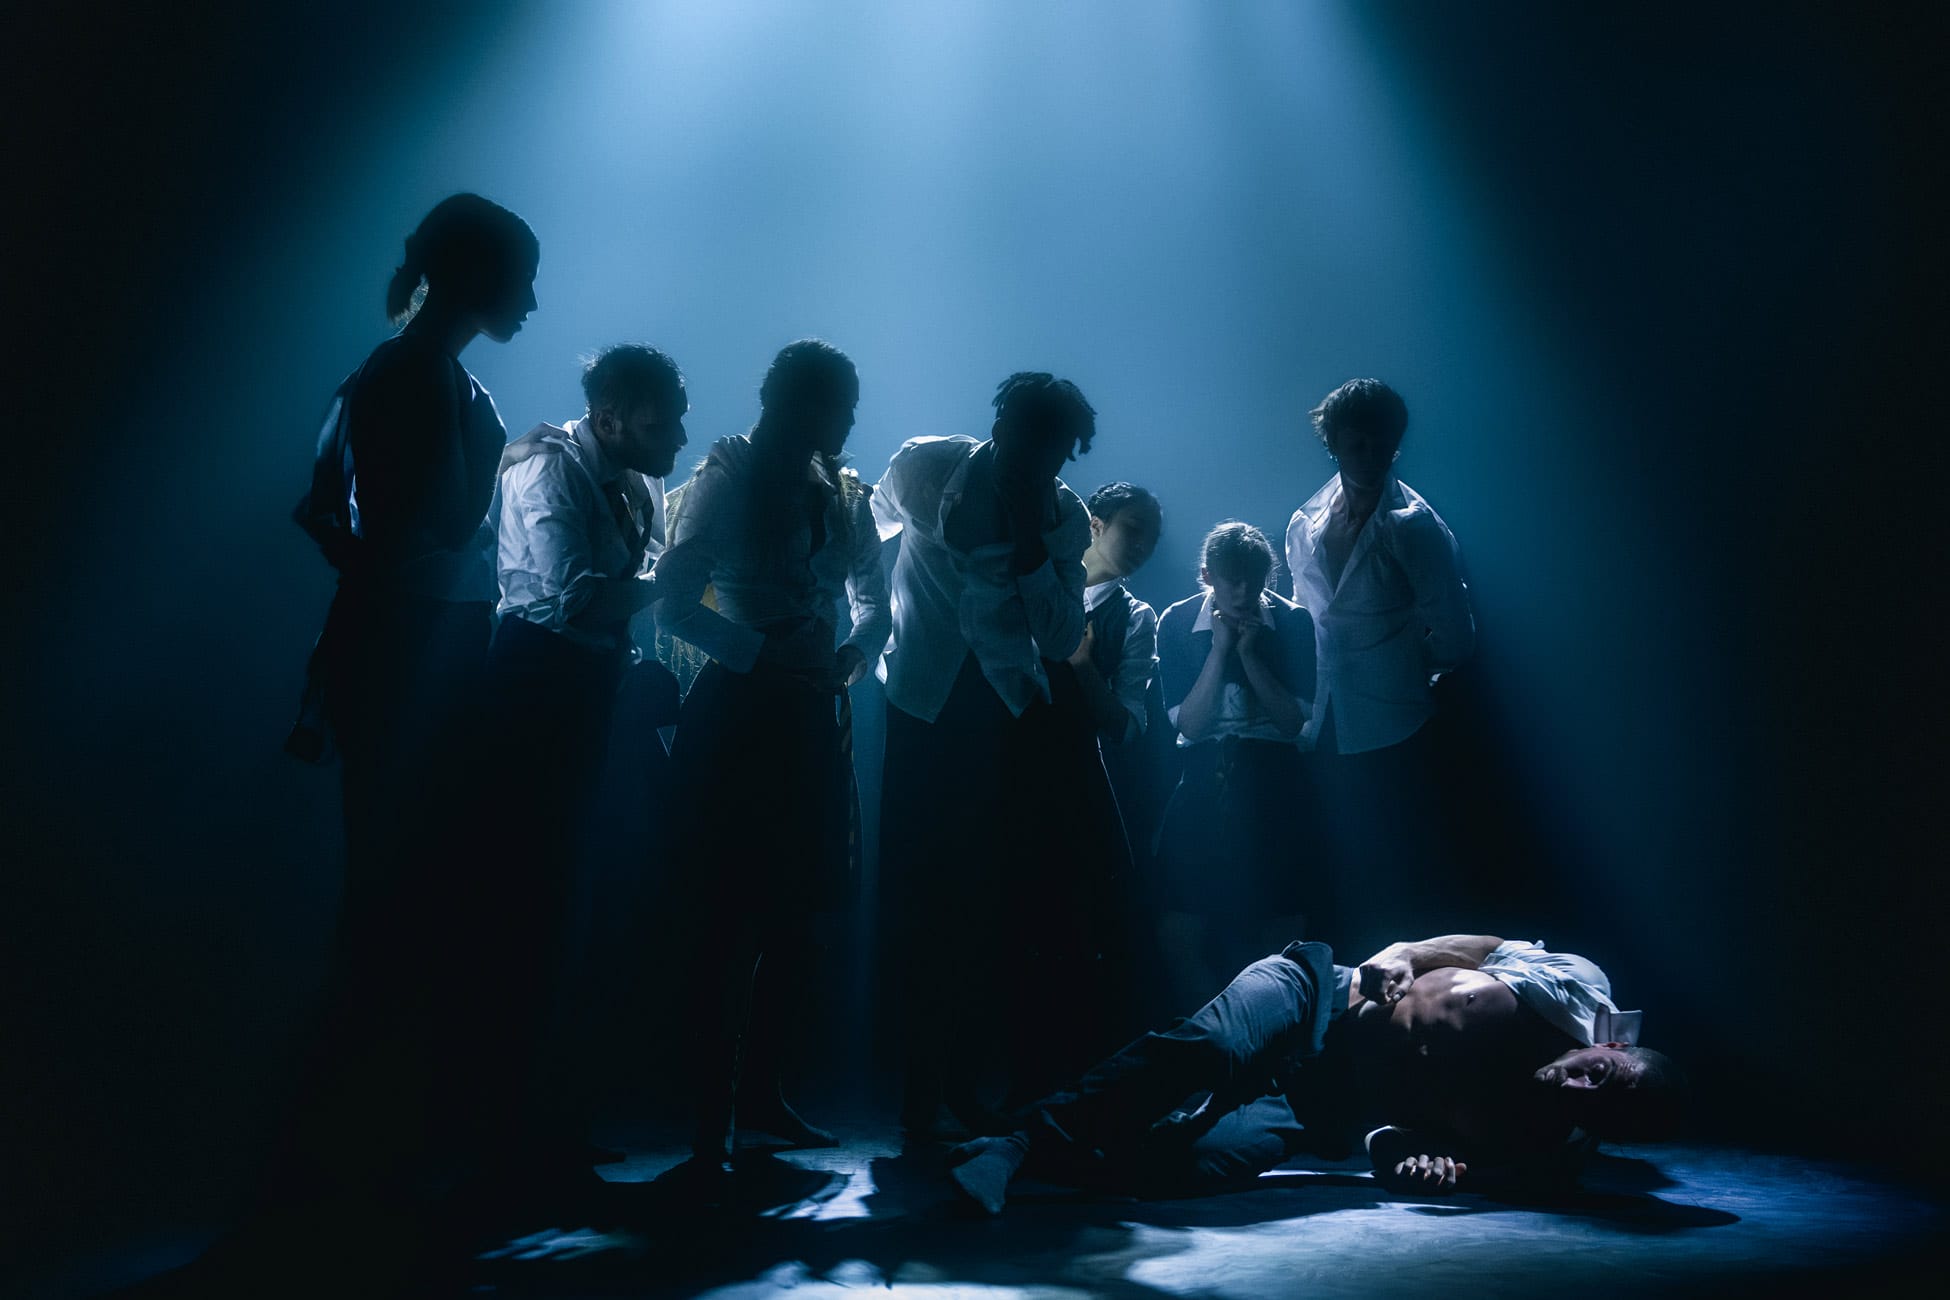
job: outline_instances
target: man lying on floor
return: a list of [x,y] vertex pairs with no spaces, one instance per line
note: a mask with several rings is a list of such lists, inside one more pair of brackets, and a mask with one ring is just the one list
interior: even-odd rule
[[1335,965],[1327,945],[1303,941],[1250,965],[1197,1013],[1161,1033],[1147,1033],[1093,1068],[1074,1086],[1027,1108],[1024,1129],[1005,1137],[978,1139],[954,1149],[950,1173],[961,1192],[991,1215],[1001,1210],[1010,1180],[1023,1170],[1042,1180],[1148,1195],[1182,1195],[1247,1179],[1305,1152],[1341,1159],[1363,1131],[1378,1178],[1393,1189],[1447,1191],[1458,1185],[1567,1180],[1600,1136],[1648,1136],[1672,1116],[1679,1074],[1662,1055],[1634,1046],[1638,1014],[1618,1011],[1605,972],[1581,957],[1490,936],[1453,935],[1387,947],[1357,969]]

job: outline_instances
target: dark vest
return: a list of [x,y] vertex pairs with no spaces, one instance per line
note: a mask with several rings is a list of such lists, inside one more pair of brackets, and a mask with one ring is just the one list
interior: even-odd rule
[[[1146,692],[1146,731],[1125,743],[1102,742],[1102,755],[1120,810],[1135,862],[1147,871],[1163,809],[1178,778],[1178,757],[1175,746],[1176,733],[1165,711],[1160,687],[1155,672]],[[1114,689],[1125,650],[1135,600],[1121,584],[1086,617],[1094,632],[1092,664]]]

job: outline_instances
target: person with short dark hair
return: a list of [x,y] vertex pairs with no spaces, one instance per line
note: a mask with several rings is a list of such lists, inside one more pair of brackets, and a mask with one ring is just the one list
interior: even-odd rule
[[[1000,383],[990,437],[912,438],[895,453],[872,498],[882,537],[902,539],[892,575],[894,633],[883,660],[888,720],[882,825],[882,873],[905,1062],[902,1120],[913,1137],[944,1133],[942,1102],[965,1127],[988,1128],[997,1119],[976,1093],[980,1074],[1000,1066],[1020,1095],[1033,1096],[1082,1035],[1053,1043],[1049,1017],[1003,1016],[1005,1003],[1022,1004],[1067,973],[1075,988],[1097,997],[1103,935],[1078,934],[1076,918],[1102,914],[1101,900],[1129,859],[1123,839],[1098,754],[1097,729],[1069,664],[1086,628],[1084,556],[1092,538],[1088,510],[1057,474],[1095,435],[1095,412],[1074,384],[1044,372],[1019,372]],[[987,936],[1008,924],[1019,941],[1012,952]],[[941,961],[942,935],[971,936]]]
[[1082,640],[1068,660],[1084,692],[1086,706],[1106,746],[1120,746],[1143,735],[1147,727],[1146,696],[1155,675],[1156,615],[1149,605],[1133,597],[1123,583],[1149,560],[1162,531],[1162,510],[1156,497],[1147,490],[1124,481],[1100,486],[1087,501],[1092,540],[1084,555],[1086,623]]
[[1201,547],[1200,593],[1169,607],[1159,622],[1159,674],[1164,704],[1178,733],[1182,775],[1166,809],[1157,847],[1164,898],[1160,940],[1178,1004],[1212,984],[1212,969],[1232,969],[1281,935],[1300,931],[1327,931],[1327,882],[1300,847],[1309,822],[1303,732],[1314,695],[1315,631],[1307,611],[1266,588],[1276,557],[1263,532],[1237,520],[1213,527]]
[[1285,539],[1295,601],[1307,608],[1315,622],[1318,651],[1318,691],[1307,733],[1324,795],[1326,843],[1353,884],[1352,863],[1364,864],[1360,878],[1389,881],[1394,915],[1432,919],[1462,900],[1440,899],[1442,842],[1433,830],[1437,801],[1425,726],[1435,712],[1432,684],[1467,660],[1474,646],[1474,624],[1455,537],[1427,500],[1396,478],[1394,467],[1408,423],[1407,405],[1393,387],[1366,377],[1336,387],[1310,414],[1312,425],[1339,471],[1293,515]]
[[[839,461],[853,425],[861,386],[852,359],[822,339],[787,344],[774,358],[759,389],[760,415],[748,434],[718,440],[686,487],[672,542],[657,566],[662,627],[711,654],[683,702],[672,753],[681,818],[669,839],[691,922],[691,965],[697,984],[690,1069],[694,1110],[693,1155],[698,1171],[723,1172],[737,1130],[763,1130],[801,1147],[833,1145],[834,1137],[803,1119],[784,1097],[783,1044],[811,982],[809,918],[844,903],[857,886],[859,850],[849,691],[884,646],[891,624],[879,537],[865,484]],[[835,614],[842,600],[849,611],[842,639]],[[716,608],[701,602],[708,585]]]
[[1132,964],[1119,978],[1131,1008],[1159,1001],[1159,962],[1138,958],[1152,948],[1157,900],[1155,843],[1164,808],[1178,779],[1176,733],[1165,710],[1157,674],[1157,613],[1131,593],[1126,582],[1153,556],[1162,531],[1163,512],[1156,496],[1143,487],[1120,481],[1100,486],[1088,499],[1093,540],[1084,555],[1086,624],[1085,638],[1069,659],[1088,710],[1097,723],[1100,752],[1133,862],[1131,885],[1103,901],[1112,911],[1104,923],[1121,927]]
[[478,1127],[495,1143],[490,1161],[512,1174],[574,1165],[585,1149],[568,1116],[569,1072],[545,1066],[540,1027],[554,1018],[575,883],[594,795],[600,781],[620,685],[639,657],[628,623],[659,594],[644,565],[660,527],[659,484],[687,442],[684,424],[688,403],[682,372],[668,354],[634,342],[601,350],[582,369],[586,413],[559,426],[544,422],[509,444],[501,459],[496,505],[501,603],[488,665],[492,730],[486,747],[521,797],[495,810],[483,868],[460,907],[480,947],[477,1033],[501,1045],[484,1082],[490,1101]]
[[1546,1186],[1568,1179],[1600,1138],[1629,1129],[1647,1136],[1642,1117],[1676,1117],[1679,1073],[1663,1056],[1610,1038],[1611,1030],[1637,1017],[1617,1010],[1604,972],[1586,959],[1492,936],[1451,935],[1386,948],[1358,967],[1338,966],[1326,944],[1299,941],[1246,967],[1200,1011],[1164,1031],[1143,1035],[1025,1113],[1029,1122],[1011,1135],[973,1140],[953,1152],[951,1177],[964,1196],[991,1215],[1002,1210],[1009,1181],[1026,1168],[1040,1178],[1143,1195],[1179,1195],[1235,1185],[1304,1152],[1341,1159],[1362,1136],[1382,1186],[1404,1192],[1444,1192],[1475,1184]]
[[435,205],[410,236],[385,293],[386,312],[400,328],[339,385],[319,436],[311,488],[294,515],[339,573],[339,585],[313,656],[305,710],[286,748],[317,761],[334,746],[342,762],[346,865],[328,1023],[276,1179],[289,1186],[367,1191],[407,1185],[443,1155],[429,1139],[425,1116],[474,1084],[454,1062],[453,1010],[468,994],[457,979],[451,901],[468,889],[483,676],[495,591],[486,516],[506,433],[490,396],[459,359],[478,336],[508,343],[534,308],[539,241],[519,216],[475,194],[456,194]]

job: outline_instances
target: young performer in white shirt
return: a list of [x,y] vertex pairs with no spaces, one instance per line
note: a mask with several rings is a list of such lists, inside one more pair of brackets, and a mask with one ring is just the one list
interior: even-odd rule
[[1028,1005],[1074,969],[1086,988],[1110,939],[1078,922],[1104,913],[1101,901],[1120,884],[1128,856],[1097,750],[1097,729],[1069,663],[1085,633],[1083,556],[1091,538],[1088,511],[1057,473],[1095,435],[1094,411],[1074,384],[1046,373],[1023,372],[999,385],[990,438],[916,438],[899,449],[872,498],[883,537],[902,539],[892,578],[894,634],[882,665],[889,708],[882,824],[882,879],[907,1064],[902,1119],[916,1137],[939,1134],[943,1101],[964,1126],[987,1127],[994,1119],[976,1093],[980,1073],[1004,1071],[1019,1095],[1091,1047],[1072,1032],[1053,1043],[1051,1017],[1028,1014]]
[[1396,391],[1376,379],[1355,379],[1332,391],[1311,413],[1312,425],[1340,470],[1294,514],[1286,536],[1295,599],[1313,615],[1318,645],[1318,692],[1306,735],[1315,750],[1332,852],[1348,867],[1343,880],[1389,881],[1390,908],[1343,902],[1349,915],[1382,915],[1407,926],[1438,921],[1463,900],[1435,897],[1440,882],[1437,773],[1432,770],[1425,725],[1434,713],[1433,683],[1468,659],[1474,645],[1474,625],[1455,538],[1428,501],[1396,477],[1394,467],[1408,422],[1407,406]]
[[[1069,661],[1097,727],[1101,756],[1125,831],[1133,868],[1129,887],[1104,903],[1121,909],[1133,959],[1124,982],[1131,1005],[1149,1008],[1165,1004],[1161,963],[1136,958],[1152,944],[1160,898],[1155,857],[1157,831],[1179,771],[1175,731],[1166,713],[1157,678],[1157,613],[1128,589],[1127,580],[1151,560],[1163,531],[1160,501],[1145,488],[1125,481],[1101,485],[1088,499],[1092,540],[1084,555],[1086,624],[1084,640]],[[1078,794],[1089,798],[1094,783]]]
[[1166,609],[1159,626],[1159,675],[1164,703],[1179,734],[1182,775],[1164,815],[1158,846],[1162,892],[1161,945],[1176,1000],[1194,997],[1220,971],[1233,967],[1286,933],[1329,934],[1330,882],[1308,846],[1316,833],[1301,736],[1315,695],[1315,630],[1306,610],[1266,589],[1276,556],[1261,530],[1233,520],[1214,527],[1201,548],[1199,593]]
[[[712,655],[684,701],[671,754],[677,787],[671,856],[694,912],[692,961],[699,1014],[693,1038],[694,1154],[700,1171],[721,1172],[737,1129],[770,1131],[800,1146],[831,1145],[833,1138],[802,1120],[782,1095],[779,1042],[811,978],[804,925],[810,914],[846,900],[858,880],[858,822],[847,688],[861,678],[886,641],[890,621],[878,536],[865,485],[838,460],[853,425],[860,384],[851,360],[822,340],[800,340],[780,351],[763,380],[760,417],[748,435],[719,440],[687,486],[670,545],[656,566],[662,627]],[[850,614],[839,648],[836,610],[844,598]],[[709,585],[716,608],[700,603]]]

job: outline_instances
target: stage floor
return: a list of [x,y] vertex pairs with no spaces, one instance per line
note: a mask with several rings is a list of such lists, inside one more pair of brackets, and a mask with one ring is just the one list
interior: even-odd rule
[[[891,1129],[846,1129],[841,1148],[800,1152],[748,1151],[729,1207],[699,1207],[673,1170],[681,1151],[638,1134],[628,1161],[601,1170],[608,1183],[584,1222],[470,1243],[435,1290],[459,1295],[530,1297],[704,1296],[740,1300],[790,1293],[797,1300],[869,1289],[898,1296],[1259,1298],[1533,1294],[1749,1294],[1832,1284],[1842,1295],[1915,1275],[1943,1234],[1942,1200],[1857,1166],[1693,1145],[1628,1148],[1600,1157],[1574,1196],[1552,1204],[1518,1204],[1464,1192],[1448,1197],[1390,1198],[1358,1164],[1287,1166],[1236,1192],[1187,1200],[1132,1202],[1019,1183],[1001,1219],[971,1218],[951,1193],[938,1148],[902,1156]],[[290,1260],[292,1294],[329,1273],[356,1279],[363,1249],[384,1257],[386,1245],[328,1232]],[[180,1273],[118,1295],[200,1294]]]

